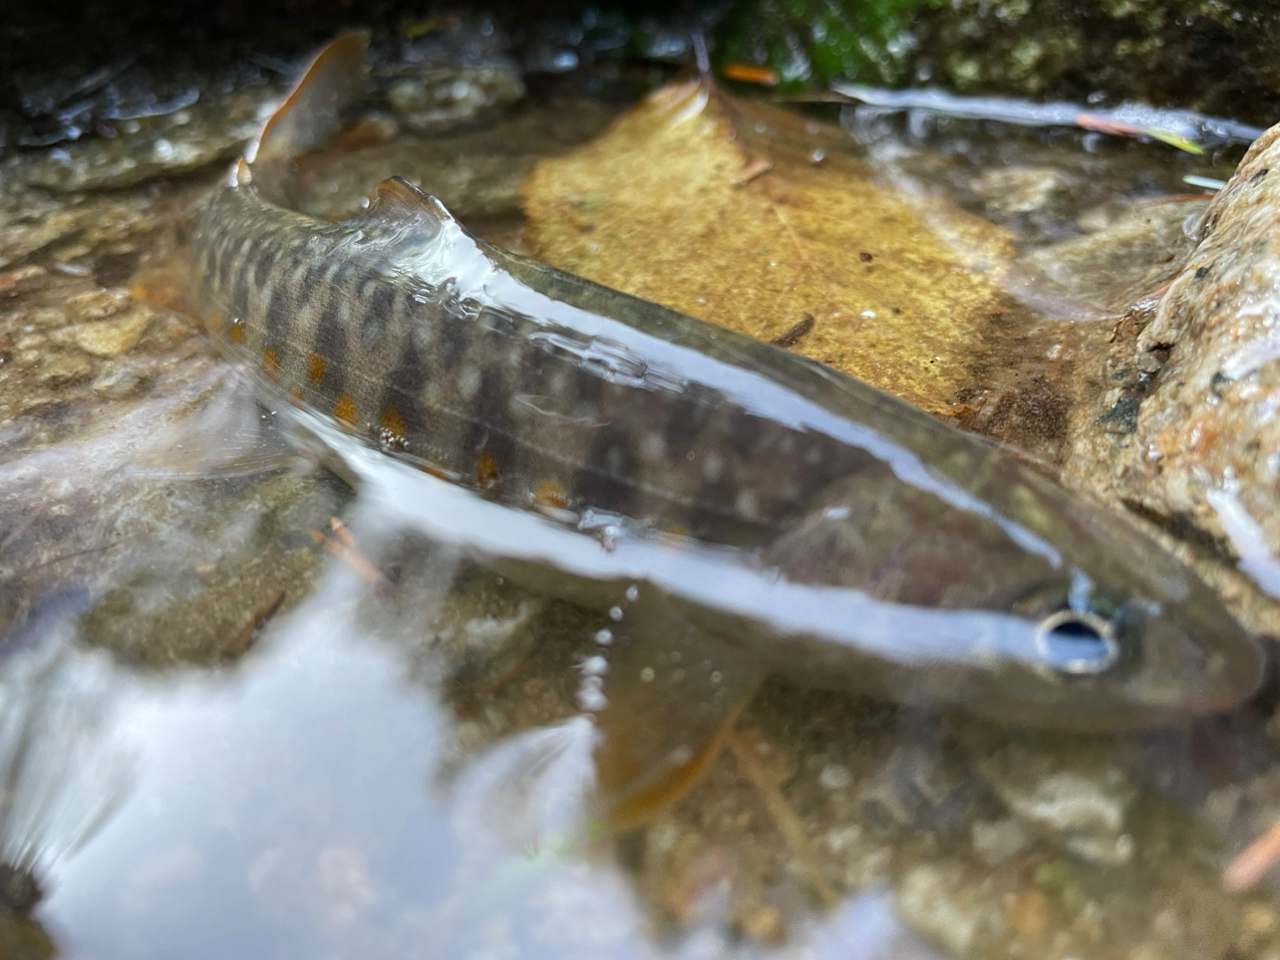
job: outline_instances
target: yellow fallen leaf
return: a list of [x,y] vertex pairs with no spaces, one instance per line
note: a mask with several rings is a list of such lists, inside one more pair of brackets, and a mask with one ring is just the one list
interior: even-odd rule
[[[874,183],[868,166],[844,151],[848,135],[771,106],[737,100],[696,80],[660,89],[589,144],[569,154],[541,160],[525,184],[528,244],[542,261],[762,339],[775,339],[811,316],[814,324],[793,348],[934,412],[953,413],[958,391],[974,379],[970,368],[984,356],[984,330],[1011,307],[993,278],[974,272],[933,232],[915,206]],[[996,227],[949,208],[946,227],[967,253],[989,251],[992,262],[1008,259],[1007,240]]]

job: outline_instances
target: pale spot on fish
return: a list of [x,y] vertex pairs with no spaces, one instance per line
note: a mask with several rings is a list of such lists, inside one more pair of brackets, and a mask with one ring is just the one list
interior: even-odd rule
[[414,325],[411,334],[411,340],[415,348],[422,351],[429,347],[434,335],[434,327],[431,323],[424,321],[420,321]]
[[757,495],[751,490],[745,489],[739,492],[735,500],[735,509],[740,517],[753,520],[758,517],[759,504]]
[[814,444],[806,451],[804,457],[804,462],[809,465],[815,466],[821,463],[824,457],[822,446]]
[[619,476],[623,473],[624,459],[624,451],[620,446],[616,445],[609,448],[605,456],[605,463],[608,473],[615,476]]
[[652,432],[645,435],[640,444],[639,451],[642,459],[650,463],[655,463],[660,461],[664,458],[666,451],[665,441],[662,435],[656,432]]
[[458,376],[458,390],[463,399],[469,401],[474,397],[480,386],[481,380],[481,372],[476,366],[468,364],[464,366]]
[[711,483],[717,482],[723,474],[724,468],[724,460],[717,454],[713,452],[707,454],[704,459],[703,466],[703,474],[705,479]]

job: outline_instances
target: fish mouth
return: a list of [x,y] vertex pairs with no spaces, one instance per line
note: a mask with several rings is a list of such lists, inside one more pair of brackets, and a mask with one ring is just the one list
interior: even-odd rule
[[[1162,673],[1180,676],[1187,706],[1198,714],[1221,712],[1238,706],[1247,701],[1262,685],[1267,656],[1261,645],[1213,598],[1212,606],[1202,606],[1194,612],[1186,611],[1184,617],[1174,618],[1151,631],[1148,646],[1161,646],[1169,655],[1157,666]],[[1151,676],[1145,679],[1153,684],[1168,682],[1165,676],[1155,677],[1153,664]]]

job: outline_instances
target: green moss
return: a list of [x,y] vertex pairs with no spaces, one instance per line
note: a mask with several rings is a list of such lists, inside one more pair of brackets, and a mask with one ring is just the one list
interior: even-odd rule
[[748,63],[774,68],[783,87],[822,86],[836,77],[874,83],[895,83],[903,78],[913,42],[907,28],[912,16],[927,0],[741,0],[735,3],[717,31],[716,58],[719,63]]

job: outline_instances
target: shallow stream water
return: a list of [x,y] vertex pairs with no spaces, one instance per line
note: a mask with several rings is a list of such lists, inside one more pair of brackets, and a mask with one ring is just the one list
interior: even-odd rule
[[[410,534],[315,458],[280,456],[275,419],[184,317],[131,295],[130,284],[180,241],[184,223],[222,169],[96,190],[49,181],[49,163],[75,170],[76,159],[29,152],[7,159],[0,203],[0,722],[0,854],[12,869],[0,902],[0,955],[20,957],[938,957],[1259,958],[1280,956],[1280,904],[1271,885],[1229,894],[1219,876],[1232,855],[1280,816],[1280,745],[1268,702],[1178,729],[1111,737],[1049,736],[768,681],[746,708],[704,778],[639,830],[609,837],[591,817],[591,692],[608,670],[607,619],[520,591],[452,550]],[[1087,366],[1088,331],[1160,284],[1186,242],[1181,226],[1204,202],[1171,199],[1186,172],[1225,176],[1234,157],[1190,159],[1165,147],[1063,132],[1044,138],[973,123],[881,121],[850,121],[848,144],[883,190],[901,192],[971,260],[952,227],[963,211],[1009,230],[1008,295],[1028,312],[975,351],[960,421],[1021,445],[1052,468],[1070,456],[1063,427],[1044,414],[1081,402],[1061,358]],[[439,194],[459,218],[507,245],[522,245],[518,186],[537,158],[588,140],[622,107],[557,85],[464,132],[395,137],[314,161],[306,179],[315,212],[345,216],[387,174],[404,174]],[[1116,228],[1135,216],[1148,225],[1127,241]]]

